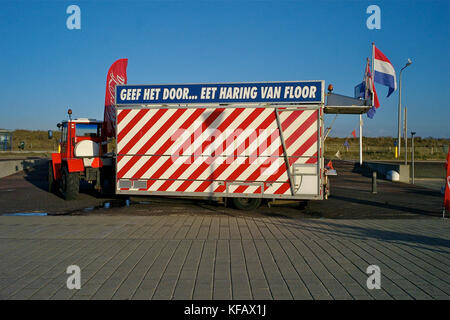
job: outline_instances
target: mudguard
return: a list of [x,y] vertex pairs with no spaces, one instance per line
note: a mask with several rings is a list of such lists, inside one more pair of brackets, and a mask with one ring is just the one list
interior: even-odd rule
[[92,162],[91,167],[94,168],[100,168],[104,165],[103,164],[102,160],[98,157],[96,157]]
[[55,180],[60,180],[61,178],[61,154],[59,153],[52,153],[51,156],[52,165],[53,169],[53,175]]
[[67,159],[66,162],[67,160],[68,169],[69,173],[76,172],[80,172],[84,171],[85,168],[84,167],[83,160],[81,159]]

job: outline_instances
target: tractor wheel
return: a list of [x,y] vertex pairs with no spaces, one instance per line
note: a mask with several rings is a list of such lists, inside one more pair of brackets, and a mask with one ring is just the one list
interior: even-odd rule
[[48,176],[48,190],[51,194],[52,193],[56,191],[57,182],[54,178],[54,175],[52,163],[53,162],[49,161]]
[[234,206],[238,209],[247,211],[256,209],[260,206],[262,201],[261,198],[232,198],[232,202]]
[[68,170],[67,166],[64,166],[62,171],[61,184],[62,193],[65,200],[72,200],[76,199],[79,193],[79,173],[77,172],[73,173],[69,173]]

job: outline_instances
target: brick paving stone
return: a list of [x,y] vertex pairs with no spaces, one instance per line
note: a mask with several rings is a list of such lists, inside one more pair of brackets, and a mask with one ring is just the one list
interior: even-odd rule
[[252,295],[251,290],[247,268],[245,261],[245,257],[241,240],[230,240],[230,253],[231,275],[231,285],[232,295],[233,299],[240,300],[248,300],[252,299]]
[[199,300],[204,299],[212,299],[213,295],[214,273],[217,241],[212,240],[205,241],[202,253],[199,264],[193,296],[193,299]]
[[192,298],[193,293],[195,284],[195,280],[193,279],[179,279],[176,284],[176,287],[173,295],[173,299],[176,300],[191,300]]
[[211,222],[213,221],[213,218],[208,216],[204,216],[201,222],[197,235],[197,239],[199,239],[203,240],[208,238]]
[[282,275],[278,266],[265,240],[255,240],[255,245],[257,249],[261,262],[263,269],[274,299],[292,299],[292,296],[287,285],[285,280]]
[[[233,299],[237,300],[266,299],[353,299],[361,300],[380,299],[450,299],[448,271],[450,266],[450,243],[448,221],[437,218],[421,219],[371,220],[287,219],[282,216],[222,216],[216,213],[209,215],[106,216],[12,217],[0,217],[0,299]],[[66,267],[71,264],[80,265],[82,286],[81,290],[69,290],[66,286]],[[377,264],[381,269],[381,290],[368,290],[366,283],[369,276],[366,272],[368,265]]]
[[200,229],[202,222],[204,218],[203,216],[198,216],[196,217],[195,217],[185,237],[185,239],[196,239]]
[[182,267],[185,262],[187,255],[192,244],[192,241],[182,240],[173,255],[164,272],[153,296],[153,299],[167,300],[172,299],[177,282],[181,272]]

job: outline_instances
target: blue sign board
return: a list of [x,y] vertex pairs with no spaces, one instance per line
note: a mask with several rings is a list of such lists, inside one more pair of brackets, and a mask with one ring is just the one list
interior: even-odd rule
[[116,85],[116,105],[123,105],[174,104],[197,104],[240,103],[323,103],[323,81],[294,81],[290,82],[266,82],[244,83],[221,83],[199,84],[180,84],[158,85]]

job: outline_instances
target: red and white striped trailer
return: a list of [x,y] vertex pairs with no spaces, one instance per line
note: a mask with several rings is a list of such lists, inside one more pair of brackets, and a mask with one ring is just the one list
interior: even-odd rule
[[132,195],[194,196],[231,199],[238,208],[245,209],[256,208],[265,199],[322,200],[324,196],[327,181],[324,168],[323,139],[324,81],[276,82],[173,85],[116,85],[116,138],[117,146],[116,169],[116,194]]

